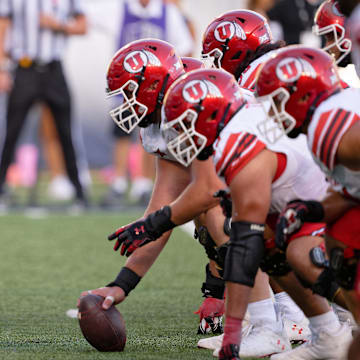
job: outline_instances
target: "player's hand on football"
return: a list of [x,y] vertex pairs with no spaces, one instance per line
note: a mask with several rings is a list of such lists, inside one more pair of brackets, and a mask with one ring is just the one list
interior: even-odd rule
[[225,303],[223,299],[220,299],[208,297],[209,298],[205,298],[199,309],[194,313],[199,315],[200,321],[198,330],[198,334],[205,334],[211,331],[215,334],[220,334],[223,332],[222,321],[222,317],[225,311]]
[[[86,295],[90,294],[99,295],[105,298],[102,305],[103,309],[107,310],[108,309],[114,304],[115,305],[120,303],[124,300],[126,296],[124,290],[121,288],[117,286],[113,286],[111,287],[104,287],[92,290],[85,291],[81,293],[80,297],[86,296]],[[78,299],[78,307],[80,301]]]
[[117,251],[121,245],[120,253],[127,256],[131,255],[133,251],[142,246],[152,241],[157,240],[147,231],[145,221],[140,220],[130,224],[122,227],[116,230],[115,232],[108,236],[108,240],[117,240],[114,246],[114,250]]

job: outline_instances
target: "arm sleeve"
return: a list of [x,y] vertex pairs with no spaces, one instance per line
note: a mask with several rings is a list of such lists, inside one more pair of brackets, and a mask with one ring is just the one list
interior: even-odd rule
[[175,5],[169,4],[167,8],[167,16],[166,23],[168,34],[168,40],[176,49],[179,56],[189,55],[193,50],[194,44],[193,40],[183,15],[178,9]]

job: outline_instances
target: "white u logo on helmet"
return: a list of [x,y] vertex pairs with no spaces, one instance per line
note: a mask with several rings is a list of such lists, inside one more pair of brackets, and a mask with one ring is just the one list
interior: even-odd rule
[[280,61],[276,68],[276,74],[279,79],[284,82],[293,82],[299,79],[302,74],[316,79],[316,73],[312,65],[307,61],[303,59],[299,58],[290,57],[284,59]]
[[148,61],[148,57],[147,56],[144,52],[140,51],[135,51],[130,53],[125,57],[124,62],[124,67],[127,72],[133,73],[137,73],[141,71],[143,67],[147,65]]
[[206,84],[202,81],[198,80],[193,80],[184,86],[182,93],[185,100],[190,103],[198,103],[203,99],[205,98],[208,92],[208,88]]

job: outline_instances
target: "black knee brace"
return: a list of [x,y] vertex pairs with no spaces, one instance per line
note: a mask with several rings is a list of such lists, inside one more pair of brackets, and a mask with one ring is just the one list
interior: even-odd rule
[[338,293],[340,291],[340,287],[336,281],[335,282],[335,277],[333,271],[328,267],[326,267],[319,276],[315,283],[313,284],[312,289],[314,293],[326,298],[327,299],[331,302],[333,302],[335,297]]
[[286,259],[286,255],[283,251],[274,251],[276,252],[272,251],[271,255],[270,252],[266,252],[262,259],[260,263],[260,266],[261,270],[271,276],[284,276],[288,274],[292,270]]
[[230,236],[231,230],[231,217],[225,217],[223,228],[224,233],[228,236]]
[[202,226],[200,226],[198,230],[196,229],[195,228],[194,237],[196,239],[198,239],[199,243],[203,246],[209,259],[216,261],[217,257],[216,244],[209,233],[206,227]]
[[349,248],[346,249],[346,257],[344,253],[344,249],[340,248],[332,248],[330,255],[330,268],[333,272],[337,283],[346,290],[352,290],[354,287],[355,277],[356,279],[357,264],[360,258],[360,251]]
[[257,270],[258,272],[259,265],[264,253],[264,240],[263,236],[265,227],[264,224],[260,224],[243,221],[239,221],[237,222],[232,222],[232,228],[229,245],[226,257],[224,273],[224,280],[241,284],[253,287]]
[[223,299],[224,297],[225,286],[225,282],[223,279],[213,276],[210,270],[209,265],[208,263],[206,266],[206,280],[202,285],[201,291],[202,291],[204,297],[210,297],[219,299]]

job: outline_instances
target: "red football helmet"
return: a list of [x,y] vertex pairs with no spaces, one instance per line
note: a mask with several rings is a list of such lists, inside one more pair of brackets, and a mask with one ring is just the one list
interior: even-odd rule
[[205,62],[209,62],[210,67],[222,68],[234,75],[237,69],[248,55],[249,52],[254,51],[261,45],[272,41],[272,35],[266,19],[261,15],[253,11],[247,10],[230,11],[214,19],[208,26],[204,34],[202,44],[202,57]]
[[315,15],[313,30],[314,33],[319,36],[327,35],[332,37],[330,43],[322,49],[330,53],[334,53],[335,47],[339,50],[341,55],[335,60],[338,65],[351,51],[352,43],[348,32],[345,27],[345,16],[340,12],[338,2],[334,0],[327,0],[321,4]]
[[184,73],[184,71],[181,60],[176,54],[173,46],[164,41],[153,39],[144,39],[129,43],[118,51],[111,60],[107,73],[108,97],[112,97],[120,95],[123,101],[120,105],[110,111],[110,115],[118,126],[128,134],[138,125],[143,127],[149,125],[152,121],[144,117],[151,114],[162,105],[164,94],[175,79]]
[[240,88],[235,78],[230,74],[224,71],[215,69],[203,69],[190,72],[173,83],[165,97],[164,104],[164,115],[161,128],[169,150],[174,157],[183,165],[187,166],[197,157],[204,160],[212,154],[212,145],[222,129],[242,105],[246,103]]
[[181,58],[185,72],[187,73],[191,71],[200,69],[205,67],[204,63],[200,60],[196,59],[192,57],[181,57]]
[[259,99],[267,110],[270,102],[270,109],[267,120],[258,125],[260,131],[266,136],[269,141],[274,142],[285,133],[292,137],[296,137],[303,129],[303,125],[306,126],[311,119],[313,112],[320,103],[334,93],[342,88],[337,69],[332,57],[322,50],[298,45],[294,45],[281,49],[271,58],[265,63],[258,74],[256,86],[257,92]]

